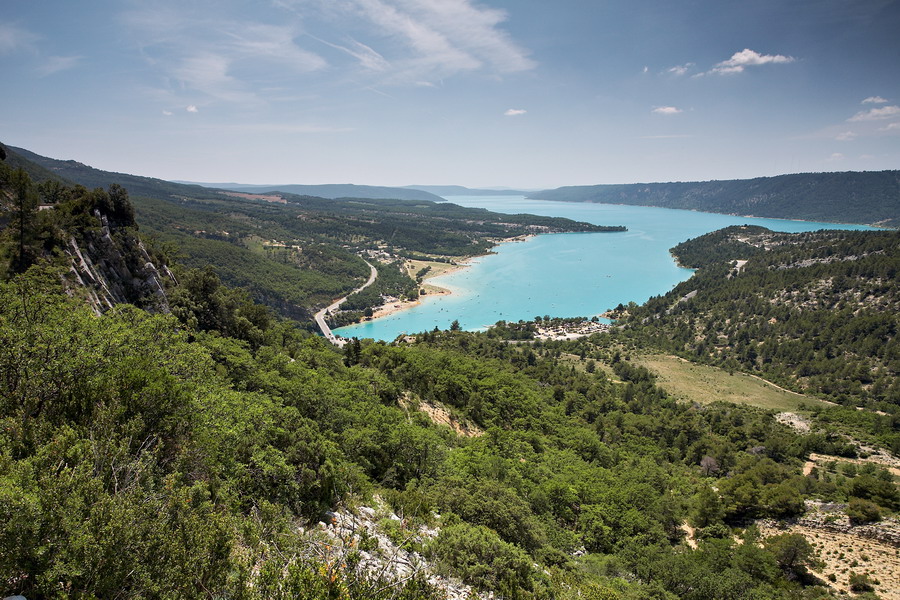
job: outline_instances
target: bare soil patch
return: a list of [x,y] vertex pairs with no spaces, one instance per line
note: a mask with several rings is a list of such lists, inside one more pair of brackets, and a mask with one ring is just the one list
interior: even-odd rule
[[[761,525],[760,530],[765,537],[788,532],[803,534],[816,549],[818,556],[824,563],[824,567],[814,573],[835,591],[849,593],[849,577],[853,574],[867,574],[871,580],[875,580],[879,582],[874,588],[879,597],[885,600],[900,600],[900,549],[890,544],[853,534],[823,530],[801,525],[794,525],[784,528]],[[837,581],[831,582],[828,578],[832,573]]]

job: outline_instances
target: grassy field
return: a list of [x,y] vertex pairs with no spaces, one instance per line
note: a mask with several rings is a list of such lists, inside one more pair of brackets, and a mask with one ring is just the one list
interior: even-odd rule
[[672,395],[680,399],[705,403],[720,401],[745,404],[781,412],[786,411],[797,412],[801,403],[811,406],[824,403],[814,398],[783,390],[774,385],[759,378],[741,373],[730,375],[725,371],[715,367],[691,363],[677,357],[662,355],[647,355],[635,359],[636,363],[643,365],[658,376],[658,384]]
[[419,270],[425,267],[431,267],[420,287],[425,289],[426,293],[431,294],[447,293],[446,289],[428,282],[429,279],[460,269],[459,265],[449,263],[434,261],[407,260],[405,264],[406,271],[409,276],[414,279]]

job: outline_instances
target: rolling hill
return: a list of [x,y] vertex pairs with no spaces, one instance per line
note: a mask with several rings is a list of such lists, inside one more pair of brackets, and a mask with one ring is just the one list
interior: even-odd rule
[[739,180],[580,186],[569,186],[529,194],[530,198],[545,200],[650,206],[750,216],[830,222],[867,224],[888,227],[900,227],[900,170],[875,172],[807,173]]

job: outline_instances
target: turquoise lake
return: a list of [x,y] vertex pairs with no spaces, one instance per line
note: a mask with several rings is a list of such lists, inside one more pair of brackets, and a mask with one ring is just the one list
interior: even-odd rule
[[747,224],[760,225],[776,231],[798,232],[822,229],[870,229],[864,226],[743,217],[679,210],[630,206],[528,200],[520,196],[448,196],[448,201],[464,206],[479,207],[502,213],[528,213],[563,217],[603,225],[625,225],[629,231],[614,233],[581,233],[541,235],[524,242],[505,243],[494,248],[494,254],[472,259],[470,267],[429,281],[452,291],[450,295],[423,297],[419,305],[379,319],[334,330],[337,335],[391,341],[399,335],[448,328],[455,318],[465,330],[481,330],[501,320],[518,321],[546,315],[562,317],[593,316],[630,301],[642,303],[652,296],[663,294],[692,274],[691,270],[678,267],[669,252],[670,248],[683,241],[730,225]]

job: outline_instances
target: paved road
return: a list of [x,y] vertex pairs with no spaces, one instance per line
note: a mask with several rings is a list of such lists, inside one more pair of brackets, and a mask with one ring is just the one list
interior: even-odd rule
[[[347,299],[347,295],[337,300],[325,308],[316,313],[314,318],[321,331],[328,341],[339,347],[343,347],[347,340],[336,336],[326,322],[326,315],[338,309],[341,304]],[[376,280],[378,273],[375,267],[367,261],[365,261],[371,270],[370,277],[366,283],[350,293],[355,293],[360,291],[371,285]]]

